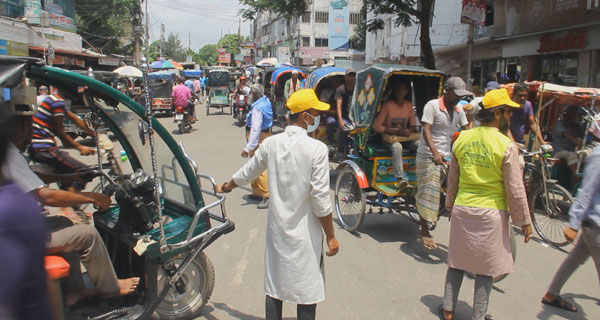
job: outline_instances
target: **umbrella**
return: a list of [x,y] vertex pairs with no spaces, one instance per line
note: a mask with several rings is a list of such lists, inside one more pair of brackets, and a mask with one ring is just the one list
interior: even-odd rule
[[143,75],[142,71],[135,67],[131,66],[122,66],[112,71],[122,76],[133,77],[143,77]]
[[150,66],[150,68],[155,69],[177,69],[182,70],[183,66],[180,64],[172,60],[164,61],[160,60],[162,61],[154,61]]
[[278,64],[278,62],[277,58],[266,58],[261,60],[255,65],[260,66],[274,66]]

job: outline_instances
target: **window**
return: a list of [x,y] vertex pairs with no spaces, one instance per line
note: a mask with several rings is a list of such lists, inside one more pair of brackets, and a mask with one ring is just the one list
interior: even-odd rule
[[315,38],[315,47],[328,47],[328,38]]
[[310,23],[311,21],[311,12],[308,12],[304,14],[301,17],[301,22],[304,23]]
[[302,37],[302,46],[305,47],[309,47],[310,45],[310,37]]
[[315,22],[318,23],[328,23],[329,21],[329,13],[327,12],[315,12]]
[[269,35],[270,33],[270,25],[266,25],[262,27],[261,35]]
[[352,24],[356,25],[361,23],[363,19],[360,13],[350,13],[350,24]]

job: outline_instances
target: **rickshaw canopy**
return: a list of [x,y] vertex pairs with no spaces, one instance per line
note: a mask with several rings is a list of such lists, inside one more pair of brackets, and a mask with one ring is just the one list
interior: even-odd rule
[[[600,89],[596,88],[590,88],[574,87],[554,84],[546,82],[536,81],[526,82],[524,83],[528,85],[530,92],[535,92],[538,100],[542,94],[544,101],[548,101],[554,98],[556,103],[563,105],[590,106],[593,102],[594,105],[600,105]],[[513,83],[505,85],[505,86],[509,92],[512,92],[515,84]]]
[[338,75],[345,75],[346,68],[334,67],[323,67],[315,70],[310,74],[306,82],[305,87],[310,88],[316,89],[316,88],[321,80],[328,77]]
[[229,78],[230,73],[228,70],[224,69],[214,69],[209,71],[207,85],[211,87],[225,86],[229,86]]
[[176,74],[178,74],[174,71],[156,71],[158,72],[154,72],[148,73],[148,80],[167,80],[171,82],[174,82]]
[[203,73],[202,70],[183,70],[183,73],[184,77],[200,77],[202,74]]
[[386,64],[376,64],[357,73],[356,85],[355,85],[353,105],[351,116],[354,122],[357,127],[368,127],[372,126],[375,116],[379,110],[387,83],[390,77],[397,76],[403,81],[411,84],[412,96],[413,103],[420,118],[424,105],[430,100],[435,99],[441,96],[445,74],[437,70],[432,70],[417,66],[398,65]]
[[283,67],[276,69],[271,75],[271,84],[276,84],[280,76],[284,74],[290,73],[294,71],[298,71],[298,72],[300,76],[301,74],[302,78],[306,78],[304,71],[298,68],[294,67]]

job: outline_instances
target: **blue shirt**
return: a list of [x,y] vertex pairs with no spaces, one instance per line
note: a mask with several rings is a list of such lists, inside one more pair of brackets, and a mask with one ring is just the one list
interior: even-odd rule
[[583,221],[587,220],[600,227],[600,146],[594,148],[589,158],[584,171],[584,177],[581,185],[578,191],[577,198],[571,207],[569,212],[570,218],[570,227],[575,230],[579,230]]
[[253,103],[249,113],[247,116],[247,125],[250,129],[250,132],[245,150],[248,152],[254,151],[258,146],[261,131],[271,128],[273,124],[273,114],[271,102],[265,95]]

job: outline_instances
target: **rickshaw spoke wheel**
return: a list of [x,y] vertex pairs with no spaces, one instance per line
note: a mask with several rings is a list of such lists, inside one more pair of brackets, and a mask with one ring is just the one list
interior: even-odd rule
[[[183,273],[182,278],[185,285],[185,291],[182,295],[174,288],[170,288],[165,298],[159,305],[156,310],[161,319],[191,319],[198,315],[203,306],[206,304],[212,293],[214,287],[215,277],[214,269],[212,264],[204,252],[201,252],[190,264]],[[158,286],[159,292],[168,283],[169,278],[161,267],[159,268],[158,277]],[[175,264],[178,268],[185,258],[184,253],[174,259]]]
[[531,195],[529,200],[530,212],[531,218],[535,229],[539,236],[546,242],[555,246],[559,247],[567,245],[570,242],[564,237],[563,229],[569,226],[569,219],[568,212],[574,200],[571,194],[564,188],[557,184],[547,184],[547,193],[544,192],[543,186],[537,187]]
[[346,166],[339,174],[336,181],[335,190],[335,207],[338,218],[342,226],[347,230],[352,232],[357,230],[364,219],[366,203],[365,193],[363,191],[360,187],[352,169]]

